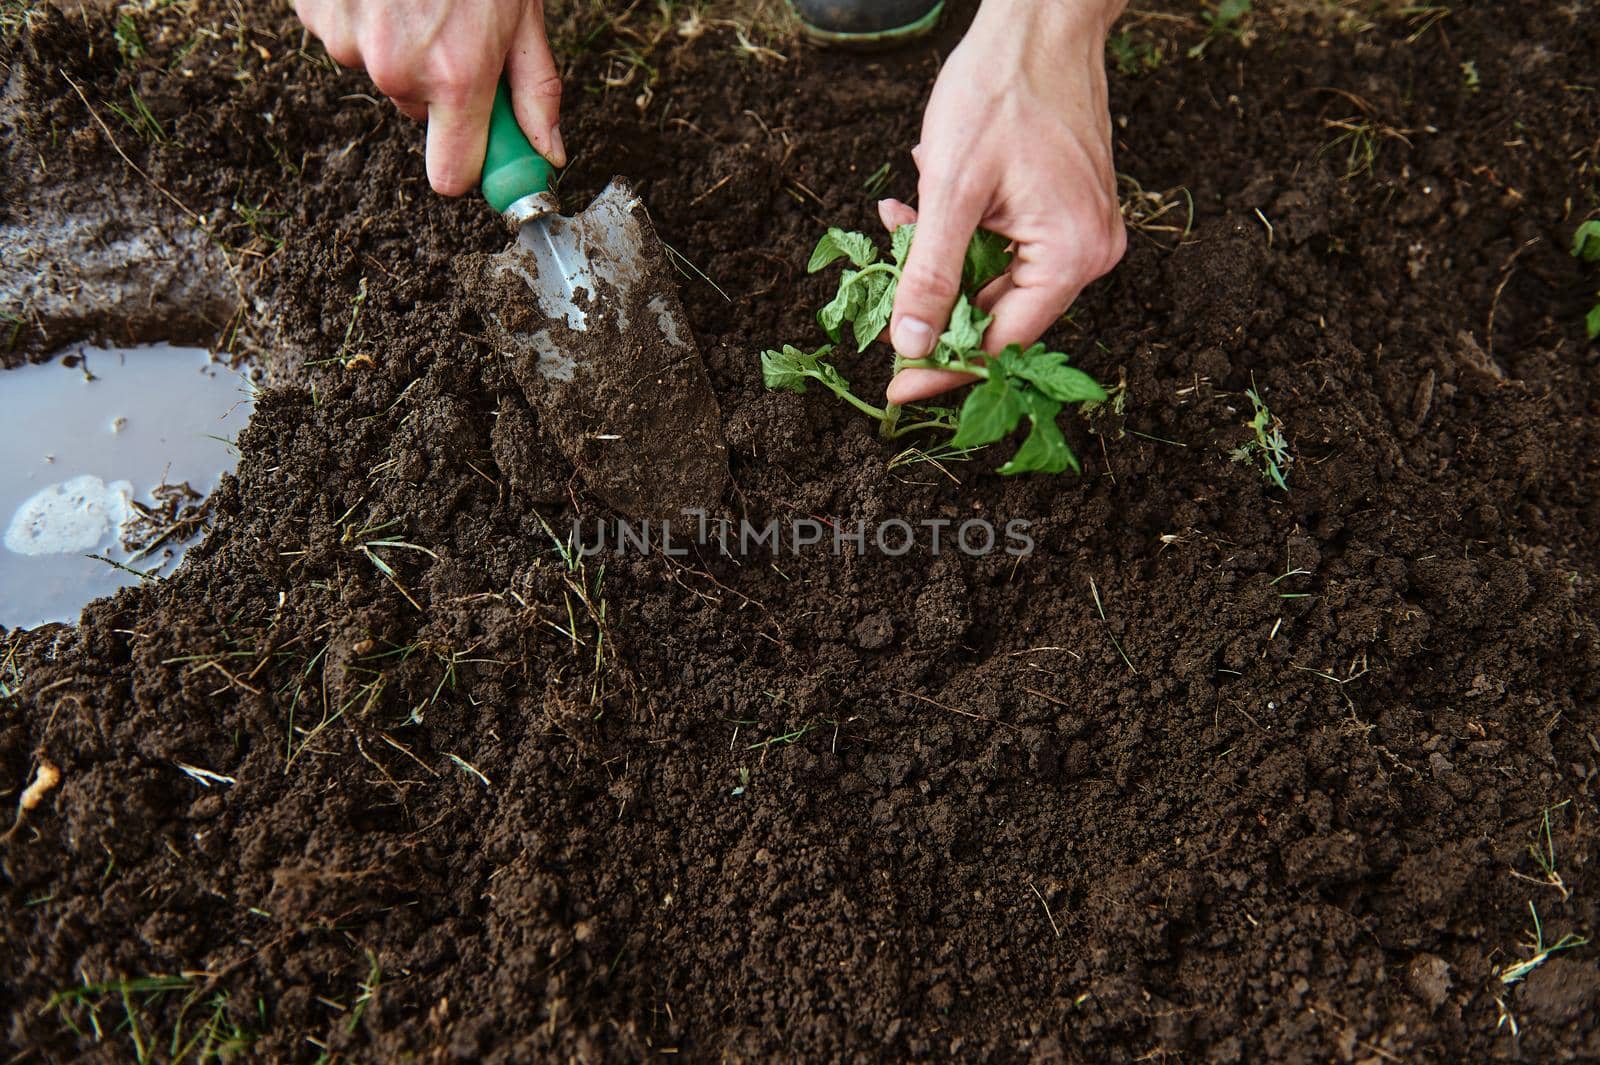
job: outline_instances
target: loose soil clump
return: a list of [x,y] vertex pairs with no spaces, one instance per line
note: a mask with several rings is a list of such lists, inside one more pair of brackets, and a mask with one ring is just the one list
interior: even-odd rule
[[[451,266],[459,256],[499,251],[499,219],[473,200],[443,201],[427,189],[418,129],[335,69],[285,12],[203,3],[129,15],[7,11],[1,106],[0,226],[67,190],[115,186],[185,209],[226,252],[238,293],[231,320],[169,339],[220,343],[266,364],[272,387],[240,441],[243,459],[212,502],[215,526],[170,580],[128,590],[85,611],[81,626],[0,636],[0,794],[20,797],[47,761],[60,778],[0,848],[7,1048],[43,1060],[127,1054],[138,1037],[160,1053],[191,1038],[251,1046],[265,1060],[1588,1060],[1600,1057],[1593,945],[1553,954],[1518,983],[1506,968],[1535,957],[1531,906],[1545,945],[1600,932],[1600,359],[1582,331],[1593,283],[1566,252],[1573,228],[1597,208],[1600,23],[1577,6],[1499,5],[1437,17],[1257,4],[1243,35],[1220,34],[1191,59],[1207,29],[1185,4],[1126,23],[1131,69],[1112,72],[1119,168],[1172,210],[1143,202],[1125,263],[1048,336],[1119,401],[1067,429],[1085,477],[999,479],[978,463],[920,461],[888,448],[833,398],[764,389],[755,352],[809,334],[830,279],[806,276],[807,252],[826,224],[872,225],[875,197],[912,197],[920,105],[972,5],[928,44],[870,58],[770,41],[782,62],[730,26],[660,19],[652,7],[603,24],[555,17],[558,47],[569,59],[562,198],[586,203],[614,173],[640,186],[662,238],[716,283],[679,280],[722,416],[732,484],[722,504],[758,524],[771,520],[1029,520],[1032,555],[564,556],[548,532],[601,513]],[[1228,454],[1249,440],[1253,386],[1274,414],[1295,456],[1286,493]],[[846,371],[863,394],[888,380],[888,356],[865,355]],[[30,357],[58,339],[26,324],[5,359]]]

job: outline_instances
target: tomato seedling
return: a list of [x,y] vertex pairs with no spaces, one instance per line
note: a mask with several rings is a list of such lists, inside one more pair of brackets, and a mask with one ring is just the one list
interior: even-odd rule
[[[1581,261],[1588,264],[1600,264],[1600,219],[1592,219],[1579,226],[1575,233],[1571,253]],[[1600,339],[1600,291],[1596,291],[1596,304],[1588,312],[1586,318],[1587,335],[1591,340]]]
[[1014,343],[992,357],[982,350],[983,335],[994,318],[973,303],[978,291],[1006,270],[1011,258],[1005,238],[979,229],[967,248],[960,293],[933,353],[916,365],[961,371],[978,378],[958,412],[948,408],[922,407],[917,419],[902,425],[899,406],[876,407],[855,395],[843,375],[826,359],[842,340],[848,324],[858,352],[863,352],[885,331],[914,234],[914,224],[896,228],[891,239],[892,261],[880,259],[880,249],[867,235],[830,228],[809,259],[808,271],[814,273],[845,259],[851,266],[843,271],[835,297],[818,312],[818,320],[832,343],[808,353],[791,345],[761,353],[763,374],[766,387],[803,393],[814,380],[879,423],[884,438],[895,438],[920,429],[951,432],[945,446],[961,451],[1002,440],[1027,417],[1031,430],[1012,459],[997,469],[1001,473],[1082,471],[1055,420],[1065,404],[1089,405],[1105,401],[1107,393],[1091,376],[1068,364],[1068,357],[1039,343],[1025,350]]

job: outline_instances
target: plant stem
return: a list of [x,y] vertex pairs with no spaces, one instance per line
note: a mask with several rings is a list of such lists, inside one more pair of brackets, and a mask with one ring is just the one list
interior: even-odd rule
[[893,439],[897,436],[896,427],[901,410],[901,404],[887,404],[884,410],[884,417],[880,425],[879,434],[881,438],[886,440]]
[[857,275],[857,279],[876,273],[890,273],[898,280],[900,276],[900,269],[891,263],[880,262],[871,264],[861,269]]
[[842,389],[823,379],[817,378],[840,398],[849,403],[863,413],[881,422],[888,421],[889,415],[887,411],[867,403],[846,389]]
[[942,419],[931,419],[896,427],[890,438],[897,439],[916,431],[927,429],[951,430],[953,426],[947,421]]

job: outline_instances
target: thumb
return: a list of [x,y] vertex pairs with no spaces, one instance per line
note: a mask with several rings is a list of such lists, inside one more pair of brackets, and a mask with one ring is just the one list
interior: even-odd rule
[[893,347],[905,359],[922,359],[932,353],[937,338],[948,323],[949,313],[959,293],[966,248],[980,220],[983,204],[973,197],[957,195],[947,188],[925,191],[918,213],[917,230],[897,289],[890,330]]
[[514,113],[518,122],[534,148],[556,167],[566,166],[567,158],[558,125],[562,87],[560,77],[547,39],[542,3],[529,3],[515,32],[507,58],[506,67]]

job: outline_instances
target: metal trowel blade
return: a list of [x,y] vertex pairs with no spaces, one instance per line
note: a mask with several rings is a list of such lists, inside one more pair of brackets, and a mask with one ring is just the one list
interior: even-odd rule
[[684,510],[714,510],[726,485],[729,473],[718,405],[680,301],[664,251],[640,199],[623,179],[616,179],[584,211],[568,217],[555,212],[552,203],[523,204],[517,240],[504,252],[490,257],[480,275],[479,296],[501,348],[512,357],[514,371],[530,401],[591,490],[613,508],[634,517],[674,517]]

